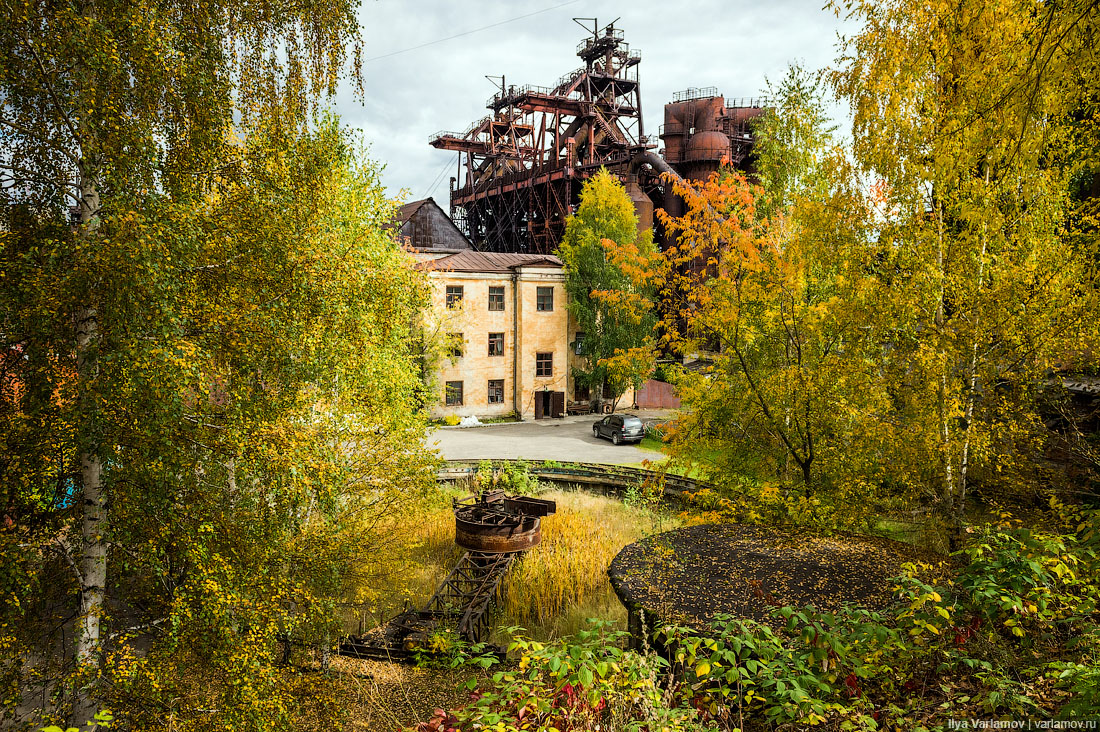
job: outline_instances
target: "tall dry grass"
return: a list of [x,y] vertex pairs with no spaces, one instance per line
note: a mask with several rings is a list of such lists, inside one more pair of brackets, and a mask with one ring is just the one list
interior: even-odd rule
[[[625,546],[645,536],[677,527],[676,519],[650,510],[625,505],[619,499],[573,491],[548,491],[539,496],[557,502],[557,513],[542,519],[542,542],[515,564],[502,583],[493,624],[500,626],[522,625],[534,639],[543,640],[569,635],[586,627],[586,619],[592,617],[615,621],[625,628],[626,613],[611,588],[605,573],[612,559]],[[403,610],[405,604],[422,607],[462,554],[454,543],[454,518],[450,503],[451,497],[464,494],[461,488],[441,490],[437,500],[403,530],[401,538],[395,538],[389,564],[396,569],[372,588],[371,607],[374,622],[380,622]]]
[[611,589],[606,572],[611,561],[622,548],[649,534],[674,528],[673,519],[655,512],[629,506],[614,498],[579,492],[552,491],[539,496],[557,501],[557,513],[542,519],[542,543],[521,558],[502,582],[500,604],[500,625],[523,625],[531,636],[540,639],[569,635],[584,627],[586,618],[595,617],[625,623],[626,613]]

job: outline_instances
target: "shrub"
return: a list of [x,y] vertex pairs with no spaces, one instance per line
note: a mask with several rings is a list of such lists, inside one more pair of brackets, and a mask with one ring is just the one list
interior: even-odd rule
[[447,426],[456,426],[460,424],[461,418],[456,415],[446,415],[442,420],[443,424]]
[[949,719],[992,716],[1094,718],[1100,711],[1100,632],[1096,620],[1096,556],[1089,542],[1040,532],[986,528],[959,557],[969,560],[954,579],[935,575],[936,567],[910,564],[895,582],[895,603],[878,613],[848,605],[831,614],[808,608],[775,608],[768,623],[726,616],[717,618],[705,632],[672,627],[661,630],[660,641],[672,662],[619,648],[623,635],[604,631],[546,645],[518,637],[510,647],[519,653],[518,666],[497,672],[475,693],[472,705],[448,718],[451,729],[497,728],[502,729],[704,729],[799,729],[821,725],[828,729],[939,728]]
[[538,492],[540,487],[537,476],[530,472],[528,464],[521,460],[510,463],[505,463],[498,467],[494,467],[491,461],[485,460],[480,463],[474,478],[473,486],[476,491],[495,490],[502,490],[515,495],[532,495]]
[[985,620],[1004,628],[1019,638],[1033,640],[1036,633],[1049,631],[1053,623],[1091,615],[1096,610],[1098,597],[1095,575],[1097,557],[1093,549],[1078,546],[1076,537],[1054,535],[1022,529],[985,533],[975,542],[962,551],[970,559],[959,578],[960,589],[965,593],[970,607]]
[[[694,732],[702,730],[694,710],[669,707],[670,689],[660,683],[668,662],[655,654],[641,654],[623,650],[626,633],[609,630],[604,623],[592,619],[593,629],[578,633],[576,638],[545,644],[515,634],[508,650],[519,655],[515,666],[497,671],[481,686],[474,679],[467,683],[474,699],[466,708],[449,713],[439,709],[431,721],[419,725],[418,730],[580,730],[620,729],[625,730],[663,730],[667,732]],[[509,628],[513,635],[523,629]]]

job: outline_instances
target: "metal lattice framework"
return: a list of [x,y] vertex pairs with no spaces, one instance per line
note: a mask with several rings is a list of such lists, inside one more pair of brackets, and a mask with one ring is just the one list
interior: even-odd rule
[[518,553],[497,554],[480,552],[466,552],[438,588],[423,610],[438,618],[456,620],[455,629],[460,636],[471,642],[479,642],[488,637],[488,610],[497,594],[500,583],[513,564]]
[[643,135],[639,74],[640,54],[624,41],[622,32],[611,24],[580,43],[576,52],[586,65],[561,78],[554,87],[501,85],[501,90],[486,102],[492,113],[462,133],[442,132],[431,137],[430,144],[435,148],[460,152],[459,186],[451,192],[451,217],[482,251],[549,253],[556,247],[584,179],[602,166],[624,175],[636,153],[652,147]]

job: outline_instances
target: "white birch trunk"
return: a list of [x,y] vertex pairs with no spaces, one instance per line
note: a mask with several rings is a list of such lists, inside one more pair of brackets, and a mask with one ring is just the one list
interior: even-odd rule
[[[948,386],[947,378],[950,365],[947,361],[941,343],[940,348],[941,363],[939,364],[940,376],[937,386],[937,404],[941,443],[941,464],[943,472],[942,498],[948,514],[953,515],[954,511],[955,485],[954,468],[951,450],[951,435],[947,405]],[[939,280],[939,291],[935,314],[935,320],[937,335],[942,341],[946,324],[944,307],[946,275],[944,257],[944,238],[942,204],[937,200],[935,204],[937,231],[937,265]]]
[[[102,631],[101,626],[107,578],[107,560],[108,546],[104,536],[107,520],[106,497],[103,484],[103,465],[96,450],[85,445],[85,451],[79,456],[82,487],[81,526],[82,546],[79,560],[81,613],[76,634],[76,660],[81,667],[88,667],[95,674],[102,655]],[[92,350],[98,335],[98,313],[93,305],[76,311],[76,354],[79,379],[90,380],[96,378],[97,364]],[[81,185],[81,236],[94,236],[100,200],[91,166],[83,162],[80,167]],[[73,709],[74,722],[79,725],[87,724],[98,711],[95,681],[76,690]]]
[[[979,342],[980,310],[976,309],[973,333],[973,341],[968,372],[968,392],[966,401],[965,416],[966,424],[964,441],[961,458],[959,482],[959,501],[964,501],[967,490],[967,477],[969,462],[969,454],[973,428],[972,423],[976,397],[977,373]],[[988,244],[987,225],[983,223],[975,301],[980,297],[984,279],[984,267]],[[985,169],[985,183],[988,190],[990,175],[987,162]],[[961,504],[957,510],[962,511]]]

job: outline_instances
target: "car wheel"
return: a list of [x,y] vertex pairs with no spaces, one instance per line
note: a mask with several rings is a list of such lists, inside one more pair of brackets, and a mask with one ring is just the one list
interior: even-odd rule
[[593,427],[592,431],[595,438],[599,438],[600,436],[600,432],[598,426],[593,426]]
[[612,440],[613,444],[617,446],[621,443],[620,435],[616,432],[612,434]]

